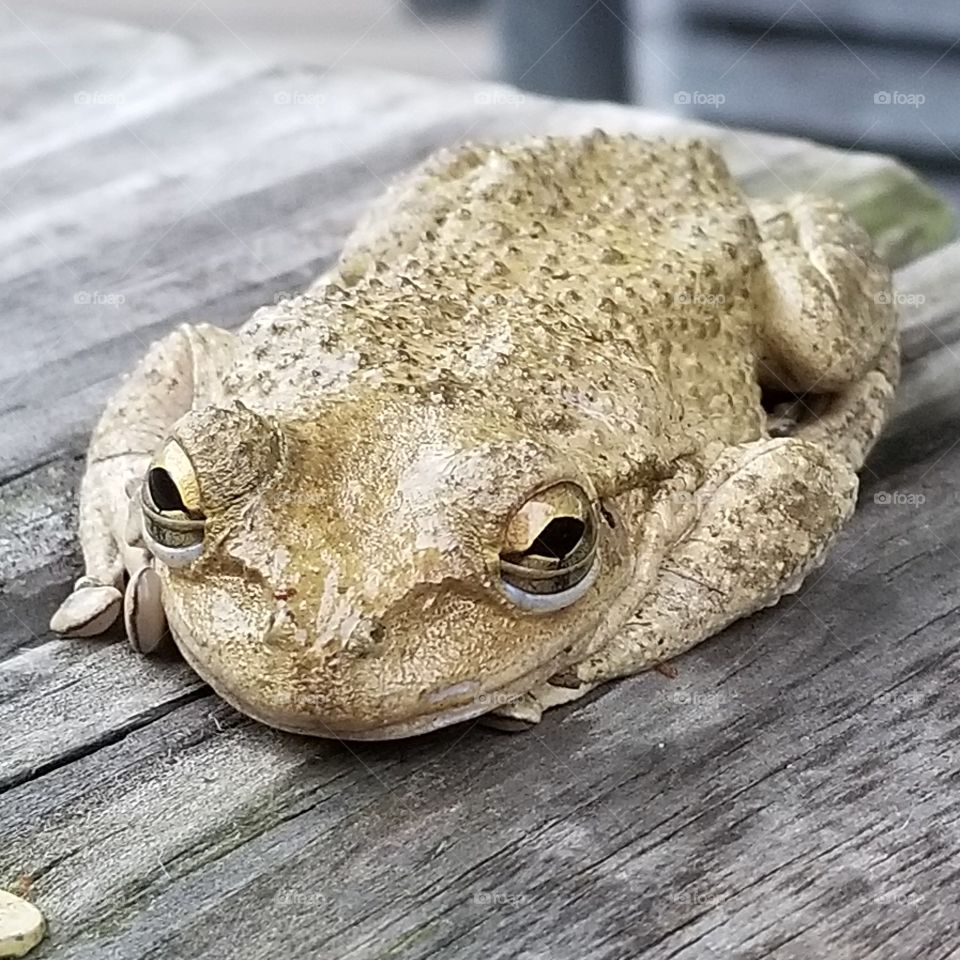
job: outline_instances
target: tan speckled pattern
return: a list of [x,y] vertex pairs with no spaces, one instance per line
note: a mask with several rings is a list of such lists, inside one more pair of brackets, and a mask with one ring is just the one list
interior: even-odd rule
[[359,401],[371,394],[395,393],[411,406],[418,402],[470,409],[480,403],[538,436],[601,442],[610,455],[645,457],[657,446],[669,458],[718,436],[729,443],[759,435],[750,292],[761,263],[757,227],[717,153],[701,143],[666,144],[596,137],[581,141],[552,141],[498,149],[471,148],[433,160],[420,177],[394,191],[389,208],[363,227],[344,253],[341,272],[313,294],[261,310],[242,334],[241,354],[226,384],[235,395],[262,411],[323,410],[331,402]]
[[[725,623],[779,597],[819,561],[856,498],[855,471],[885,418],[897,371],[888,278],[859,229],[829,203],[751,210],[714,150],[702,142],[664,143],[596,136],[464,149],[436,157],[380,200],[348,243],[339,266],[301,297],[261,309],[236,337],[184,330],[159,346],[127,383],[99,426],[95,447],[121,448],[139,427],[130,412],[158,402],[195,468],[207,522],[203,557],[177,571],[159,564],[165,610],[182,651],[221,694],[266,723],[323,735],[396,737],[481,713],[529,690],[523,716],[570,697],[543,686],[551,674],[576,667],[583,685],[641,668],[687,648]],[[531,495],[560,480],[578,483],[599,506],[599,573],[582,599],[548,615],[520,611],[503,593],[496,563],[512,515]],[[792,439],[767,440],[759,383],[837,393]],[[109,567],[106,529],[125,498],[92,458],[82,530],[92,576]],[[688,565],[697,585],[713,571],[718,586],[679,604],[673,578]],[[191,402],[159,389],[187,367],[193,370]],[[709,529],[710,551],[694,548]]]

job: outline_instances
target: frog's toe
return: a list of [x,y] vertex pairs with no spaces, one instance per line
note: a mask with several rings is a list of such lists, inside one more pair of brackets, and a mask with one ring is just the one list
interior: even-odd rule
[[60,606],[50,620],[50,630],[69,637],[90,637],[104,632],[116,619],[121,608],[122,594],[115,586],[104,584],[90,578],[84,577],[77,581],[73,591]]
[[798,399],[793,401],[778,403],[770,412],[767,417],[767,429],[770,437],[784,437],[792,435],[796,430],[804,411],[803,401]]
[[165,651],[173,646],[162,605],[160,577],[151,566],[143,566],[131,575],[124,597],[124,620],[128,642],[140,654],[149,655]]
[[781,401],[765,405],[767,412],[767,430],[769,435],[774,438],[790,437],[798,434],[800,430],[808,427],[812,424],[821,421],[828,412],[834,397],[830,395],[808,393],[804,395],[788,395]]
[[570,680],[559,676],[552,678],[554,682],[546,682],[520,697],[482,716],[481,720],[485,726],[509,732],[521,732],[529,729],[539,723],[545,710],[571,702],[582,697],[593,689],[595,684],[581,682],[572,675]]
[[506,732],[521,732],[529,729],[538,723],[542,716],[542,708],[533,693],[527,693],[519,698],[492,711],[481,716],[481,721],[484,726]]

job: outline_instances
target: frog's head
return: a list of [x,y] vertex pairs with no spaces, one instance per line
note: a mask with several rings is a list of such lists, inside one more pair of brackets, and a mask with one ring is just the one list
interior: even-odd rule
[[155,458],[141,490],[145,540],[159,562],[166,612],[175,638],[190,663],[221,695],[257,719],[286,730],[349,738],[385,738],[419,733],[491,710],[580,658],[615,615],[632,568],[626,533],[612,506],[599,499],[587,464],[489,410],[385,395],[333,403],[314,419],[277,421],[244,408],[208,408],[185,415]]

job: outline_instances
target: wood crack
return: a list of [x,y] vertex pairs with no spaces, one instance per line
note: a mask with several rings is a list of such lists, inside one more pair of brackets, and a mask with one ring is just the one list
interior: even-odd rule
[[124,739],[133,732],[143,728],[184,705],[209,695],[208,687],[202,686],[163,703],[153,707],[115,728],[105,732],[92,741],[67,750],[50,760],[24,772],[0,778],[0,796],[24,784],[42,777]]

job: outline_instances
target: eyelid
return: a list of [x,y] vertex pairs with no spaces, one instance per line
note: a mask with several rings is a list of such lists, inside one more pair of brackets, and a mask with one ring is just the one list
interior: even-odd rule
[[561,592],[537,594],[529,592],[501,580],[501,587],[510,601],[523,611],[537,613],[554,612],[570,605],[584,596],[594,584],[599,574],[600,564],[598,557],[594,557],[592,567],[584,577],[572,586]]
[[206,524],[205,520],[199,519],[170,517],[156,510],[145,493],[141,501],[141,508],[145,516],[158,525],[177,532],[183,532],[204,531]]
[[173,548],[159,543],[150,536],[146,523],[144,524],[143,539],[150,553],[167,566],[174,569],[186,566],[192,563],[200,557],[203,551],[204,543],[202,539],[190,546]]
[[561,575],[569,576],[592,564],[595,559],[598,550],[595,542],[588,553],[581,559],[567,566],[561,568],[538,570],[534,568],[500,559],[500,568],[502,572],[506,572],[520,579],[531,580],[547,580],[554,579]]

